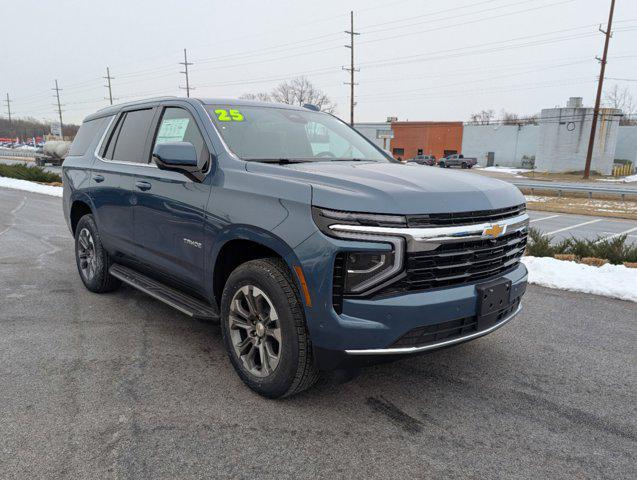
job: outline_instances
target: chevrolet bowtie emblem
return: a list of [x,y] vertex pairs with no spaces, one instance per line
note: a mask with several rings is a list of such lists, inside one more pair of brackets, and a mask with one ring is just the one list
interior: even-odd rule
[[497,238],[499,236],[504,232],[505,228],[506,227],[503,227],[498,224],[494,224],[489,227],[484,229],[483,234],[485,236],[489,236],[493,238]]

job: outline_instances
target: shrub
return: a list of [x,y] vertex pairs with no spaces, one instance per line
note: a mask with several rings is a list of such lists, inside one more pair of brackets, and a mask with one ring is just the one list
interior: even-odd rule
[[553,243],[552,238],[544,235],[538,230],[530,227],[526,254],[540,257],[545,256],[567,258],[574,258],[580,260],[588,258],[604,259],[613,264],[620,265],[625,262],[637,262],[637,244],[630,245],[626,243],[627,236],[623,235],[608,239],[598,238],[594,240],[572,238]]
[[45,171],[42,167],[34,166],[29,166],[25,163],[23,164],[14,164],[8,165],[4,164],[0,164],[0,176],[37,182],[48,183],[61,182],[62,180],[58,174]]

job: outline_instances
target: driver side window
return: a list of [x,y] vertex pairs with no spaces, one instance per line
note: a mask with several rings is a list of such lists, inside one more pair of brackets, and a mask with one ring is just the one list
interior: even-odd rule
[[203,137],[193,117],[187,110],[177,107],[168,107],[164,109],[152,149],[159,143],[172,142],[190,142],[195,148],[199,161],[199,165],[204,165],[204,172],[207,168],[206,164],[209,160],[209,152]]

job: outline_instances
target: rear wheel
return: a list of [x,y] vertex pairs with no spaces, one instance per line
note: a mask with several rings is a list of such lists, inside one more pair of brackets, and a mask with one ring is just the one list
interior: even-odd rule
[[262,259],[246,262],[233,271],[225,286],[221,302],[222,318],[221,323],[224,342],[229,357],[240,378],[254,391],[266,397],[277,398],[293,395],[311,387],[318,378],[318,372],[314,365],[311,344],[298,291],[284,263],[277,259]]
[[467,169],[468,167],[467,163],[466,162],[462,162],[461,167],[463,169]]
[[78,271],[83,282],[86,288],[91,291],[97,293],[102,293],[114,290],[120,286],[121,282],[108,273],[112,262],[111,258],[102,245],[98,230],[92,215],[89,214],[82,217],[78,223],[75,232],[75,254]]

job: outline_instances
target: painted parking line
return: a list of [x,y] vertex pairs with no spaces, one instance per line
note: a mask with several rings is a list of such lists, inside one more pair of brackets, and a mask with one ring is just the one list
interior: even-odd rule
[[624,235],[626,235],[632,237],[634,236],[627,235],[635,231],[637,231],[637,227],[635,227],[630,229],[610,235],[606,237],[601,238],[597,241],[594,243],[600,243],[606,240],[610,240],[617,237]]
[[530,223],[546,220],[558,217],[560,217],[559,213],[555,215],[548,216],[546,217],[538,218],[530,220]]
[[543,234],[545,235],[552,235],[569,230],[599,222],[605,219],[601,219],[597,219],[577,224],[559,229]]

